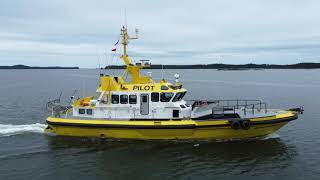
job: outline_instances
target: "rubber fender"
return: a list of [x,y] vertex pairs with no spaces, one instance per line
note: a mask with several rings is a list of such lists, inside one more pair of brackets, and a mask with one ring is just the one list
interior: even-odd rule
[[240,125],[241,123],[241,128],[246,130],[250,129],[250,127],[251,125],[249,120],[245,120],[241,121]]
[[238,120],[234,120],[230,122],[230,124],[231,128],[236,130],[241,128],[241,125],[239,121]]

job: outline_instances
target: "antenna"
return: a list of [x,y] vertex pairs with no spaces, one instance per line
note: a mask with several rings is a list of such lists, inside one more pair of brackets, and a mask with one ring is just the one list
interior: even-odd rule
[[96,49],[96,52],[98,60],[99,76],[101,75],[101,70],[100,57],[98,51],[98,49]]
[[104,68],[104,74],[107,74],[106,71],[107,73],[106,69],[110,70],[110,68],[108,62],[108,56],[107,52],[104,52],[103,55],[103,57],[105,57],[106,66]]
[[126,9],[124,9],[125,21],[125,26],[127,30],[127,20]]
[[164,75],[163,64],[161,64],[162,68],[162,80],[164,80]]
[[85,86],[85,80],[83,80],[82,85],[82,92],[84,98],[86,93],[85,92],[85,88],[86,84]]
[[[100,61],[100,57],[98,53],[98,52],[97,50],[98,61],[99,75],[98,77],[104,76],[104,72],[102,72],[101,67]],[[98,86],[101,84],[101,78],[98,78],[98,82],[97,80]]]
[[135,29],[135,33],[137,40],[138,38],[139,31],[136,27]]

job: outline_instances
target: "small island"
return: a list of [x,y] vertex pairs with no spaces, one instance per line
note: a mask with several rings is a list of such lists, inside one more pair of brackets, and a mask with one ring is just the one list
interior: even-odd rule
[[0,69],[79,69],[79,67],[62,67],[58,66],[44,67],[33,66],[19,65],[15,65],[11,66],[0,66]]
[[[206,64],[186,65],[166,65],[154,64],[149,66],[151,67],[146,67],[146,69],[163,69],[161,68],[168,69],[207,69],[228,70],[252,70],[273,69],[319,69],[320,67],[320,63],[305,63],[289,64],[285,65],[271,64],[254,64],[250,63],[252,64],[241,64],[237,65],[233,64]],[[104,68],[109,69],[125,69],[125,66],[121,66],[113,65],[111,66],[107,66]]]

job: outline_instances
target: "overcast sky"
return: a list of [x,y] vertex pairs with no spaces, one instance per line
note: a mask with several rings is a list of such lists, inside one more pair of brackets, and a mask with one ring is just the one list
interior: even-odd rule
[[225,0],[221,1],[215,0],[204,1],[200,0],[185,1],[161,0],[129,1],[85,0],[1,0],[0,5],[0,65],[7,65],[22,64],[36,66],[63,66],[98,67],[99,61],[101,65],[113,64],[121,62],[111,58],[111,49],[119,36],[121,26],[125,23],[124,12],[126,8],[128,30],[133,35],[135,27],[139,29],[139,39],[131,42],[129,48],[129,54],[134,60],[145,59],[150,59],[153,64],[180,64],[223,63],[235,64],[250,63],[270,63],[283,64],[301,62],[320,62],[320,1],[296,0]]

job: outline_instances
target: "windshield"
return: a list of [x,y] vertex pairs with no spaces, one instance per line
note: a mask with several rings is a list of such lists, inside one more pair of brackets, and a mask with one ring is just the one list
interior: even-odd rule
[[184,96],[186,93],[187,92],[178,92],[180,93],[176,93],[175,97],[173,98],[172,102],[180,101]]
[[173,96],[175,94],[173,93],[161,93],[160,98],[161,102],[169,102]]

